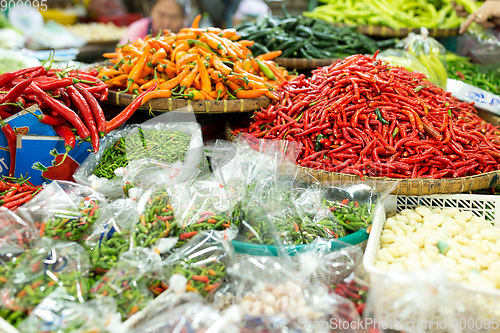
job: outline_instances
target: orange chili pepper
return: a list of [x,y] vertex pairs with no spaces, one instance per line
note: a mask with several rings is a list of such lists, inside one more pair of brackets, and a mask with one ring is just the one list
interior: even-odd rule
[[274,74],[278,80],[276,81],[280,83],[280,84],[286,81],[282,74],[282,72],[276,68],[275,64],[271,61],[266,61],[265,63],[267,66]]
[[113,53],[104,53],[103,56],[105,58],[115,58],[117,57],[117,53],[115,52]]
[[262,96],[268,92],[270,90],[266,89],[254,89],[252,90],[238,90],[236,93],[236,97],[240,99],[249,99],[258,98]]
[[212,97],[208,94],[202,91],[200,91],[201,95],[203,95],[204,99],[207,100],[214,100],[216,99]]
[[239,44],[239,45],[244,47],[253,46],[255,42],[253,41],[246,40],[242,40],[235,43]]
[[125,90],[130,91],[132,90],[128,89],[132,84],[138,80],[146,64],[150,49],[150,45],[148,43],[145,48],[143,54],[134,67],[130,72],[128,76],[128,83],[129,87]]
[[190,68],[189,67],[185,67],[183,71],[178,75],[170,80],[160,85],[160,90],[169,90],[174,88],[179,85],[184,78],[189,74],[190,70]]
[[217,39],[215,38],[213,34],[205,33],[204,35],[206,39],[206,43],[216,52],[220,53],[222,56],[226,56],[228,51],[227,50],[223,44]]
[[165,72],[165,68],[164,65],[160,64],[156,66],[156,70],[161,73],[164,73]]
[[185,40],[183,40],[176,44],[176,46],[171,55],[171,61],[175,61],[177,53],[182,51],[186,51],[190,49],[188,42]]
[[130,44],[126,44],[128,45],[123,46],[122,51],[126,53],[130,53],[137,57],[140,57],[144,54],[137,49],[137,48]]
[[207,70],[209,71],[208,72],[212,80],[212,81],[217,82],[221,80],[221,77],[218,76],[221,75],[221,72],[212,68],[211,68]]
[[268,53],[257,56],[257,59],[264,61],[271,60],[278,57],[282,54],[282,51],[280,50],[276,50],[278,51],[273,51]]
[[206,93],[209,94],[211,91],[211,83],[207,68],[206,69],[205,64],[203,60],[198,56],[197,61],[198,68],[200,76],[201,82],[201,90]]
[[177,75],[175,70],[176,69],[170,66],[167,66],[165,69],[166,74],[167,74],[170,79],[175,78]]
[[153,56],[152,57],[150,62],[154,65],[155,65],[159,62],[156,60],[160,59],[164,59],[165,58],[167,54],[165,50],[162,48],[158,50],[157,50]]
[[128,316],[131,316],[137,312],[138,312],[139,308],[137,305],[134,305],[131,309],[129,313],[128,312]]
[[170,53],[172,50],[170,45],[163,41],[159,40],[151,39],[152,40],[148,40],[148,43],[158,51],[158,50],[163,49],[166,53]]
[[240,86],[235,83],[231,81],[227,81],[226,84],[227,86],[233,90],[233,92],[241,88]]
[[145,95],[141,103],[141,105],[143,105],[149,100],[155,98],[170,98],[171,96],[171,91],[169,90],[156,90],[150,92]]
[[141,90],[145,90],[152,86],[155,82],[158,82],[158,85],[160,85],[166,81],[160,78],[159,79],[155,79],[151,80],[140,86],[140,87]]
[[193,82],[195,78],[198,73],[198,64],[196,64],[192,71],[183,79],[182,80],[180,84],[181,90],[181,92],[183,92],[192,85]]
[[191,54],[187,53],[181,57],[177,62],[176,66],[176,70],[179,71],[182,67],[184,65],[188,63],[194,62],[198,58],[198,54]]
[[276,95],[274,92],[269,91],[264,95],[274,100],[279,100],[279,97],[277,96]]
[[219,57],[215,56],[213,57],[212,58],[213,66],[218,70],[225,75],[229,75],[230,74],[232,70],[221,61]]
[[194,81],[193,82],[193,88],[194,86],[197,90],[201,90],[201,83],[200,74],[199,72],[196,76]]
[[216,85],[217,100],[222,96],[226,95],[226,87],[222,82],[218,82]]

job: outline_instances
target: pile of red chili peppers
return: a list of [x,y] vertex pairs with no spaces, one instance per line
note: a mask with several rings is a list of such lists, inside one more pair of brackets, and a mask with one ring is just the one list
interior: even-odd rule
[[31,183],[28,178],[22,178],[2,177],[2,180],[0,180],[0,207],[4,207],[9,209],[14,210],[23,204],[30,201],[35,195],[39,193],[43,186],[36,186]]
[[500,153],[500,129],[482,120],[472,105],[458,100],[445,91],[426,81],[423,74],[410,72],[402,68],[390,66],[376,59],[376,55],[372,56],[355,55],[314,71],[311,78],[307,79],[302,75],[280,87],[280,100],[254,114],[254,119],[249,127],[236,130],[246,132],[260,138],[285,139],[302,143],[302,149],[297,160],[299,166],[357,175],[363,179],[363,175],[396,178],[449,178],[480,174],[499,169]]
[[12,162],[10,168],[9,176],[13,176],[15,164],[16,135],[11,126],[3,121],[3,120],[24,109],[36,104],[43,114],[33,114],[42,123],[53,126],[56,133],[65,139],[66,154],[76,146],[75,132],[83,141],[91,141],[95,154],[98,150],[100,138],[110,131],[118,127],[131,117],[140,105],[143,98],[147,93],[155,89],[156,84],[143,93],[118,115],[108,123],[98,101],[108,100],[108,85],[97,78],[98,72],[97,68],[89,72],[81,70],[47,70],[43,65],[5,73],[0,76],[0,127],[7,138]]

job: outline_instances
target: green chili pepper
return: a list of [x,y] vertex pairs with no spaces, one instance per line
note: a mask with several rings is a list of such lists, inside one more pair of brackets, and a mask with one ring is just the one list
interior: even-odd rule
[[379,108],[377,108],[375,109],[375,113],[377,116],[379,121],[383,124],[390,124],[389,121],[385,120],[382,116]]
[[269,80],[276,80],[276,78],[274,74],[268,67],[268,66],[258,59],[256,59],[256,61],[260,69]]

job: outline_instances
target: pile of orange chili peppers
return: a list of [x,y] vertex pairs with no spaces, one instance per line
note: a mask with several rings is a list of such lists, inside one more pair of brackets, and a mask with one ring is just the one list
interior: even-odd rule
[[240,40],[234,29],[198,28],[199,17],[196,17],[192,28],[184,28],[177,35],[166,30],[162,36],[140,39],[117,48],[116,52],[104,54],[114,66],[105,66],[100,69],[98,77],[108,84],[110,88],[134,94],[139,94],[157,83],[159,87],[142,98],[142,105],[152,98],[188,98],[192,100],[217,100],[258,98],[264,95],[277,101],[278,97],[276,91],[281,84],[290,78],[286,70],[277,66],[272,60],[281,55],[281,51],[270,52],[255,58],[247,47],[253,45],[254,41]]

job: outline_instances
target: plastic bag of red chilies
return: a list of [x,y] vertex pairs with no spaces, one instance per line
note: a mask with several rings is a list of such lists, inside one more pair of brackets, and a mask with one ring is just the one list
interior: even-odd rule
[[408,71],[398,67],[392,67],[376,58],[376,54],[372,56],[354,55],[331,65],[313,71],[313,76],[307,79],[302,75],[290,82],[283,84],[279,89],[280,99],[267,108],[255,113],[253,122],[248,128],[240,129],[257,137],[287,140],[301,142],[303,147],[297,160],[298,164],[305,167],[349,174],[397,178],[450,178],[474,175],[499,169],[500,153],[500,129],[482,120],[472,105],[458,100],[442,89],[428,82],[423,74]]

